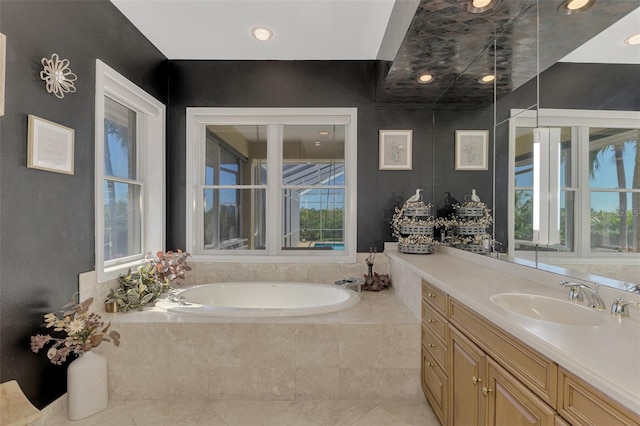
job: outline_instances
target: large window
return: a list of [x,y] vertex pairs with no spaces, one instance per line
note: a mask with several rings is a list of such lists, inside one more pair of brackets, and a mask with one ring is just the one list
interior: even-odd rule
[[188,163],[191,167],[188,179],[187,249],[195,256],[216,255],[216,259],[244,259],[248,256],[265,259],[307,259],[311,256],[339,261],[355,261],[356,133],[356,109],[241,109],[189,108],[187,114]]
[[536,247],[543,260],[552,264],[554,258],[566,262],[569,258],[613,261],[636,260],[640,255],[640,136],[640,112],[624,112],[561,110],[543,110],[536,117],[534,113],[523,113],[511,119],[511,178],[512,186],[510,208],[514,213],[510,233],[510,254],[520,256],[535,249],[531,241],[533,225],[533,144],[535,127],[549,128],[550,147],[558,154],[549,156],[549,162],[544,168],[549,170],[549,176],[556,182],[557,194],[550,197],[548,207],[553,221],[550,225],[551,231],[557,233],[550,244]]
[[112,278],[139,262],[147,251],[164,250],[164,106],[159,102],[102,62],[96,61],[96,153],[95,174],[96,185],[95,210],[96,266],[100,282]]

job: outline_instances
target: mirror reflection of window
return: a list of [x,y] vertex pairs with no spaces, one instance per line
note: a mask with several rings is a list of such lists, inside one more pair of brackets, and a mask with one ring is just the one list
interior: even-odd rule
[[639,252],[640,244],[640,226],[639,222],[640,202],[640,152],[638,144],[640,129],[589,128],[589,171],[590,227],[590,248],[592,252]]
[[623,256],[631,259],[640,254],[640,151],[638,144],[640,129],[588,125],[593,121],[606,122],[606,118],[587,119],[573,116],[570,110],[563,115],[564,110],[548,110],[552,121],[566,121],[575,125],[556,127],[560,133],[558,145],[560,154],[558,223],[561,243],[535,247],[529,242],[532,234],[533,212],[533,127],[528,124],[516,127],[512,142],[513,168],[512,172],[513,186],[512,201],[514,220],[511,231],[513,236],[513,252],[521,256],[537,251],[544,263],[571,265],[570,257],[581,258],[604,259]]

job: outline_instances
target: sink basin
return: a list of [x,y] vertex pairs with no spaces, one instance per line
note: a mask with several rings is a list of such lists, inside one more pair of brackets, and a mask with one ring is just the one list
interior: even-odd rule
[[512,313],[530,318],[536,320],[567,325],[581,325],[586,326],[599,325],[604,323],[604,319],[602,315],[590,308],[585,306],[575,304],[571,302],[544,296],[518,293],[501,293],[490,296],[490,300],[496,305]]

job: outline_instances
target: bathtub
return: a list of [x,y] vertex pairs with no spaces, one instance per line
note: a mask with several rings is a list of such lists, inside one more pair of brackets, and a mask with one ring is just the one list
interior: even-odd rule
[[354,306],[360,299],[360,295],[355,291],[334,285],[296,282],[230,282],[198,285],[179,290],[175,295],[187,304],[159,300],[156,304],[169,312],[176,313],[206,316],[225,317],[275,317],[302,316],[334,312]]

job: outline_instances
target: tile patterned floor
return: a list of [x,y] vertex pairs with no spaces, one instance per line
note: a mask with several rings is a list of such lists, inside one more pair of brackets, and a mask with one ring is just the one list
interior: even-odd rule
[[112,400],[107,409],[88,418],[77,421],[68,420],[64,411],[46,422],[44,426],[62,426],[66,425],[81,426],[197,426],[330,426],[440,426],[427,401],[413,402],[403,402],[348,400],[260,401],[221,400],[215,401],[179,401],[157,400],[131,401]]

